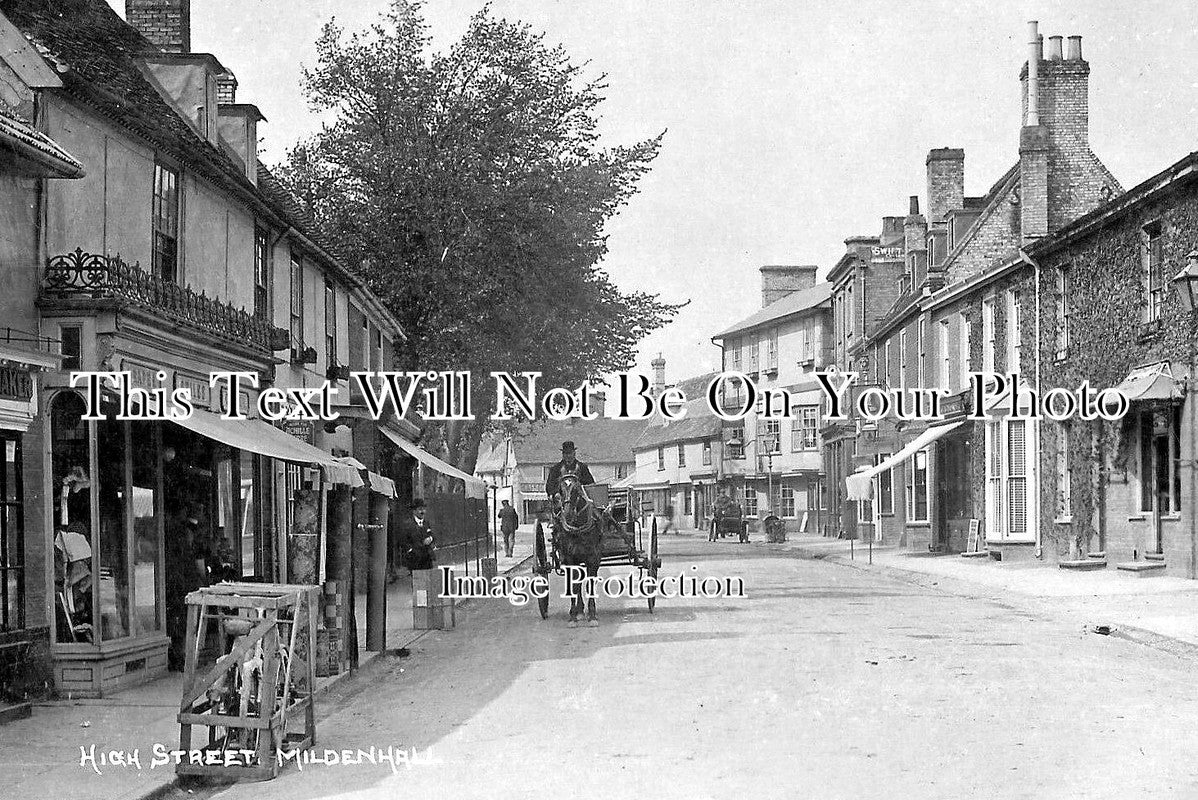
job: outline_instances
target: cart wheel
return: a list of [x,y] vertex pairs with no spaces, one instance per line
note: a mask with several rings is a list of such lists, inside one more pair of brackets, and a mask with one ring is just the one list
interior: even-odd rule
[[[535,571],[542,576],[548,582],[549,570],[544,532],[542,522],[537,521],[535,531]],[[546,619],[548,615],[549,598],[547,591],[545,597],[538,598],[539,611],[542,619]]]
[[[658,574],[658,541],[656,525],[654,525],[650,538],[649,561],[649,575],[653,577],[655,582]],[[648,607],[651,614],[654,612],[656,597],[655,595],[648,598]]]

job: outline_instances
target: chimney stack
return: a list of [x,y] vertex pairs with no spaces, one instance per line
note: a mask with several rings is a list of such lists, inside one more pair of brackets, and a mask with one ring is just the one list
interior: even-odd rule
[[218,105],[232,105],[236,103],[236,91],[238,84],[237,80],[232,73],[225,73],[217,76],[217,99]]
[[762,304],[763,308],[795,292],[811,288],[816,284],[817,267],[813,265],[768,265],[760,267],[761,279]]
[[908,216],[914,216],[919,215],[919,199],[918,195],[911,195],[909,199],[909,209]]
[[125,0],[126,22],[137,30],[155,46],[166,52],[185,53],[191,52],[190,25],[191,0]]
[[947,212],[964,207],[964,150],[959,148],[938,148],[930,151],[926,160],[927,175],[928,223],[934,225],[943,221]]

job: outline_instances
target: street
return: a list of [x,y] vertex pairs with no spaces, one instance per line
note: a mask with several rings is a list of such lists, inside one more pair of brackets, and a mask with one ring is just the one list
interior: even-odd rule
[[600,628],[566,628],[566,601],[553,595],[550,620],[542,621],[532,605],[517,609],[501,599],[472,604],[459,613],[457,631],[430,633],[415,643],[410,656],[381,658],[323,701],[316,751],[378,747],[415,748],[422,762],[411,766],[290,764],[274,782],[239,784],[215,793],[220,798],[481,797],[861,797],[1194,797],[1198,783],[1189,764],[1197,705],[1192,690],[1195,668],[1182,658],[1118,638],[1093,635],[1071,622],[797,555],[767,544],[708,543],[696,534],[663,539],[663,574],[696,566],[695,574],[744,577],[748,599],[660,601],[652,617],[642,603],[601,602]]

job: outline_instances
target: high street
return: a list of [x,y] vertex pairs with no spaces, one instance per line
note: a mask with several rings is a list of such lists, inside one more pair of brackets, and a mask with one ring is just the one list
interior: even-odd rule
[[414,748],[423,763],[394,770],[388,765],[290,765],[274,782],[230,786],[218,798],[480,797],[931,797],[1193,797],[1198,781],[1187,767],[1195,703],[1193,665],[1174,655],[1121,638],[1093,635],[1068,618],[921,585],[759,544],[712,543],[687,535],[664,539],[664,572],[695,565],[699,574],[743,576],[748,599],[661,601],[651,617],[643,606],[605,600],[599,629],[566,629],[566,603],[555,596],[546,622],[531,607],[515,608],[499,599],[466,606],[455,630],[420,638],[409,657],[379,659],[322,704],[317,749]]

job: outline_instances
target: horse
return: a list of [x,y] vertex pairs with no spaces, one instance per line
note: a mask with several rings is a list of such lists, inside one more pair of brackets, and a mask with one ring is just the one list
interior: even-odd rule
[[[562,565],[584,567],[587,578],[597,577],[601,556],[601,545],[604,527],[603,515],[586,493],[577,477],[568,474],[561,477],[558,492],[558,510],[555,516],[554,546],[559,551]],[[584,596],[582,582],[576,584],[575,595],[571,599],[569,627],[576,627],[584,608]],[[597,627],[599,623],[594,594],[586,600],[585,607],[588,627]]]

